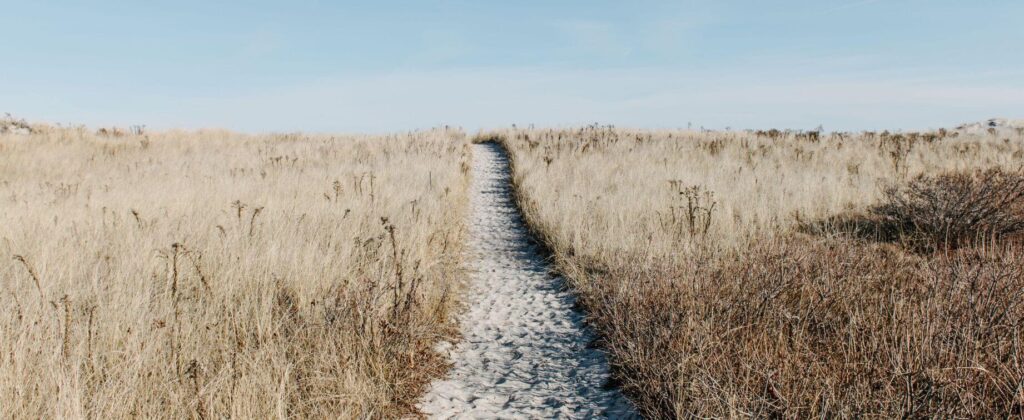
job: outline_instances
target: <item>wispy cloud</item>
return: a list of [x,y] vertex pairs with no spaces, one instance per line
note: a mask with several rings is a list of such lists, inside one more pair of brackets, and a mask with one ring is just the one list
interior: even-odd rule
[[460,31],[448,28],[430,28],[420,33],[421,47],[416,52],[408,57],[406,61],[408,65],[427,64],[440,64],[463,57],[473,51],[472,46]]
[[247,36],[238,51],[238,55],[244,58],[261,58],[272,54],[283,48],[284,44],[278,33],[263,30],[255,32]]
[[589,53],[604,58],[622,58],[629,55],[632,49],[626,40],[615,25],[607,22],[587,20],[562,20],[554,23],[555,28],[565,36],[569,42],[570,47],[577,52]]
[[881,2],[882,0],[859,0],[838,5],[827,9],[822,12],[824,14],[829,14],[844,10],[855,8]]
[[163,126],[183,124],[217,125],[258,130],[294,130],[379,132],[419,128],[447,124],[464,126],[471,129],[519,124],[559,125],[598,122],[627,126],[680,127],[690,122],[708,127],[778,128],[811,128],[823,123],[828,129],[899,128],[910,129],[947,126],[968,120],[1004,115],[1024,107],[1024,83],[947,83],[909,78],[822,78],[811,80],[770,76],[755,80],[740,74],[687,74],[655,69],[586,70],[554,70],[541,68],[416,71],[342,77],[268,91],[193,100],[173,104],[161,103],[144,104],[135,120]]

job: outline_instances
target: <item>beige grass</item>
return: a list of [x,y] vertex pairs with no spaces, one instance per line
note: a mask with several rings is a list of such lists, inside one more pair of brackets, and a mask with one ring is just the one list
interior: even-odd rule
[[580,130],[552,131],[525,131],[508,133],[516,165],[516,180],[536,206],[537,221],[558,233],[557,238],[571,243],[574,252],[599,258],[613,258],[621,250],[644,250],[649,254],[663,256],[675,253],[681,240],[691,237],[686,189],[697,187],[695,204],[704,209],[714,203],[713,218],[708,234],[720,245],[739,246],[749,240],[790,230],[797,224],[867,207],[883,196],[884,186],[905,180],[917,174],[969,168],[997,166],[1014,169],[1024,162],[1024,136],[1003,137],[966,135],[929,142],[921,138],[874,135],[824,138],[819,141],[801,140],[792,135],[775,138],[739,132],[653,132],[592,128]]
[[656,131],[588,127],[568,130],[514,130],[484,135],[502,141],[512,153],[518,195],[529,224],[544,238],[581,297],[608,350],[619,381],[644,414],[652,418],[701,417],[959,416],[974,417],[1018,415],[1024,405],[1022,351],[1018,343],[1024,332],[1024,309],[1019,302],[1024,280],[1024,260],[1012,242],[989,243],[979,248],[923,255],[899,246],[850,237],[835,220],[862,215],[885,197],[885,188],[904,185],[916,176],[991,167],[1014,170],[1024,163],[1024,137],[1019,133],[834,134]]
[[469,152],[462,132],[442,130],[379,137],[284,134],[251,136],[219,131],[149,133],[142,136],[109,130],[104,137],[82,129],[34,127],[33,133],[0,135],[0,381],[0,404],[4,418],[144,418],[391,417],[408,414],[426,382],[446,368],[429,346],[453,331],[449,315],[460,278],[456,257],[463,237]]

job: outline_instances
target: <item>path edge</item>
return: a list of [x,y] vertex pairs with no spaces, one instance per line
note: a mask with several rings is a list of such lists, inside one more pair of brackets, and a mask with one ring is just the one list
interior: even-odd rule
[[[512,192],[512,200],[524,223],[537,252],[552,268],[551,274],[563,277],[567,280],[571,278],[566,272],[563,261],[554,250],[554,238],[537,227],[527,208],[531,206],[531,201],[522,189],[517,176],[516,163],[516,155],[509,146],[507,134],[489,133],[472,138],[471,143],[478,144],[495,143],[506,153],[509,164],[509,181]],[[596,347],[604,355],[609,368],[609,378],[604,386],[609,387],[620,393],[636,415],[640,417],[640,412],[630,395],[623,390],[619,376],[620,367],[616,364],[604,344],[605,337],[603,331],[591,322],[589,309],[570,281],[562,281],[562,287],[575,298],[576,306],[572,309],[583,315],[584,326],[592,333],[595,338]]]

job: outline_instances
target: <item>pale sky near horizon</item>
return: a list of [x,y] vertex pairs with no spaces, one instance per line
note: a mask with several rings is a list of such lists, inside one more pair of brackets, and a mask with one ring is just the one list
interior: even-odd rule
[[0,38],[0,111],[33,120],[93,125],[145,125],[158,128],[220,127],[248,131],[294,131],[381,132],[406,130],[448,124],[471,129],[530,124],[560,126],[596,123],[635,127],[782,128],[809,129],[821,124],[828,130],[935,128],[994,117],[1024,118],[1024,1],[880,0],[766,1],[380,1],[368,2],[292,1],[288,2],[160,1],[34,1],[4,2]]

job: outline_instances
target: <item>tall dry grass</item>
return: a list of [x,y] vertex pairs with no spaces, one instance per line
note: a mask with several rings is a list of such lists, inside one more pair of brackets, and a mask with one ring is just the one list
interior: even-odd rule
[[413,413],[413,404],[427,382],[445,369],[445,362],[429,349],[438,339],[454,333],[450,315],[460,278],[457,259],[464,229],[469,151],[461,131],[439,130],[387,136],[243,135],[220,131],[143,133],[108,130],[99,135],[80,128],[35,127],[29,132],[0,134],[0,367],[0,418],[206,418],[243,417],[388,418]]
[[[964,132],[835,134],[768,132],[635,131],[593,126],[566,130],[511,130],[485,135],[505,144],[513,158],[515,189],[529,225],[545,240],[583,302],[610,355],[616,379],[645,415],[651,418],[706,417],[833,417],[882,416],[999,417],[1020,415],[1024,406],[1024,352],[1019,345],[1024,329],[1024,260],[1016,227],[995,232],[994,226],[1013,227],[1024,217],[1018,210],[992,211],[991,203],[1021,203],[1014,182],[1003,182],[991,200],[972,200],[987,193],[981,168],[1001,170],[999,179],[1014,181],[1024,160],[1024,137],[1019,132],[971,133]],[[950,226],[966,227],[961,236],[972,241],[948,247]],[[879,223],[900,227],[901,235],[881,235]],[[959,188],[963,194],[915,195],[915,191],[949,191]],[[971,214],[988,214],[983,222],[968,222]],[[935,220],[958,215],[955,224]],[[924,217],[919,208],[939,209]]]

